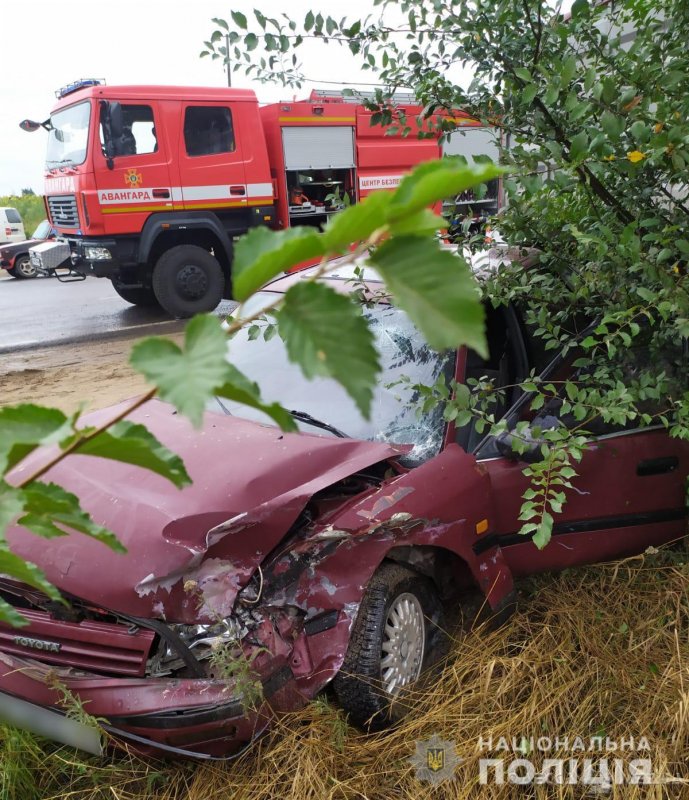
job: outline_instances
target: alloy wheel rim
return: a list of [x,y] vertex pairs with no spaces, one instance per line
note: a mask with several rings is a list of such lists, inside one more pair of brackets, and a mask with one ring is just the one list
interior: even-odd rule
[[36,271],[30,259],[22,259],[18,265],[18,269],[22,275],[28,277],[32,277]]
[[417,680],[421,672],[425,647],[425,620],[422,606],[417,597],[410,593],[403,593],[394,600],[389,609],[385,623],[382,646],[381,672],[382,682],[386,692],[391,695],[397,695],[401,689]]

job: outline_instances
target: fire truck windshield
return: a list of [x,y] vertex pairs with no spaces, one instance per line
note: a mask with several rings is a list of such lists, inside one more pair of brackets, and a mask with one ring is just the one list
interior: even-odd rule
[[63,165],[78,165],[83,163],[86,158],[91,110],[91,104],[87,101],[66,108],[52,115],[47,150],[46,165],[48,169]]

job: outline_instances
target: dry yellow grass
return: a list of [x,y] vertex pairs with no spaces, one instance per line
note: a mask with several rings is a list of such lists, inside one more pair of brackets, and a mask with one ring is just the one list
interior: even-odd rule
[[[602,734],[612,740],[647,737],[650,751],[610,753],[608,757],[651,758],[655,776],[671,776],[681,782],[649,786],[614,785],[605,798],[689,798],[689,568],[685,551],[669,550],[656,555],[540,579],[523,586],[520,611],[500,630],[475,629],[456,641],[444,667],[417,696],[415,712],[403,724],[385,734],[367,735],[347,726],[334,704],[318,700],[302,712],[281,719],[267,736],[236,762],[220,765],[163,764],[119,756],[106,763],[78,757],[64,749],[43,748],[24,736],[26,752],[8,752],[7,733],[0,756],[0,774],[6,773],[10,758],[22,760],[29,769],[36,793],[12,793],[12,785],[6,782],[3,800],[67,798],[78,800],[225,800],[229,798],[264,800],[431,798],[580,798],[597,796],[593,787],[577,785],[479,785],[479,757],[504,757],[507,763],[521,754],[478,751],[479,739],[561,737],[589,739]],[[454,778],[435,787],[419,781],[409,761],[417,741],[436,735],[456,743],[457,754],[463,758]],[[539,770],[544,758],[606,755],[549,751],[528,754]]]
[[[122,754],[102,761],[38,740],[22,732],[0,728],[0,800],[348,800],[541,799],[574,800],[601,795],[582,785],[554,786],[479,785],[479,757],[517,758],[518,754],[477,752],[478,740],[520,737],[585,738],[601,733],[613,740],[648,738],[653,769],[657,777],[672,776],[685,783],[649,786],[618,785],[602,796],[616,800],[689,798],[689,566],[686,552],[669,549],[659,554],[531,581],[523,586],[519,612],[500,631],[475,630],[457,640],[443,668],[417,696],[415,710],[405,723],[385,734],[366,735],[348,726],[334,704],[318,700],[302,712],[283,719],[239,761],[223,765],[149,762]],[[86,346],[66,359],[61,347],[17,357],[2,370],[3,402],[42,401],[73,410],[87,396],[98,406],[116,402],[141,390],[140,379],[124,366],[131,342],[118,342],[105,346]],[[464,759],[453,780],[434,787],[418,781],[409,760],[418,742],[436,735],[456,743],[457,754]],[[530,755],[539,770],[544,757],[593,756],[587,753],[551,752]],[[638,755],[628,750],[622,754],[628,760]]]

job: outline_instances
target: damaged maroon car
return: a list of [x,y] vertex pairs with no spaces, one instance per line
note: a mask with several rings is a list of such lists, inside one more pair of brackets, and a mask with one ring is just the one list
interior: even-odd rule
[[[503,391],[496,414],[512,425],[529,417],[529,397],[515,386],[531,374],[550,376],[564,368],[564,358],[542,352],[516,307],[487,308],[488,358],[466,351],[434,353],[400,309],[380,301],[364,308],[377,340],[383,371],[367,422],[338,383],[321,378],[309,383],[287,358],[281,338],[240,332],[231,340],[233,362],[260,385],[265,402],[277,400],[292,412],[302,431],[285,434],[249,408],[219,399],[211,405],[200,433],[164,402],[151,401],[133,415],[184,460],[194,483],[180,492],[156,474],[116,462],[72,454],[46,476],[78,495],[95,520],[115,531],[128,553],[115,556],[101,544],[76,533],[46,543],[16,526],[8,537],[13,550],[41,567],[69,602],[64,607],[9,579],[0,579],[0,594],[30,621],[22,630],[0,627],[0,715],[66,742],[97,750],[98,742],[80,724],[63,716],[65,697],[75,697],[118,738],[142,750],[206,758],[231,758],[258,737],[275,715],[301,707],[329,684],[353,722],[381,727],[396,718],[400,693],[416,681],[436,652],[443,611],[457,608],[466,594],[480,590],[495,616],[506,615],[515,603],[515,582],[520,576],[633,554],[684,534],[686,521],[685,479],[689,469],[689,443],[669,438],[662,427],[601,430],[579,464],[576,487],[555,524],[552,541],[543,551],[519,533],[522,496],[529,484],[520,457],[470,425],[460,428],[444,421],[442,404],[419,416],[419,388],[446,379],[488,378]],[[256,311],[301,276],[279,278],[248,302],[246,313]],[[327,280],[345,288],[353,273],[344,269]],[[45,454],[35,452],[20,467],[31,471]],[[112,409],[90,415],[92,424],[111,417]]]

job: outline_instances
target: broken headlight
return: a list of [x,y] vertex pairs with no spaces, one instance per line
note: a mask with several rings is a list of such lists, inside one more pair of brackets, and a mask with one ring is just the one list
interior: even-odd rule
[[[177,634],[184,644],[194,655],[197,661],[208,660],[216,648],[236,644],[247,634],[247,628],[233,618],[228,618],[217,623],[188,625],[184,624],[170,624],[168,627]],[[158,649],[149,660],[147,672],[151,677],[164,677],[174,673],[178,674],[187,668],[185,662],[175,647],[169,642],[161,637]]]

